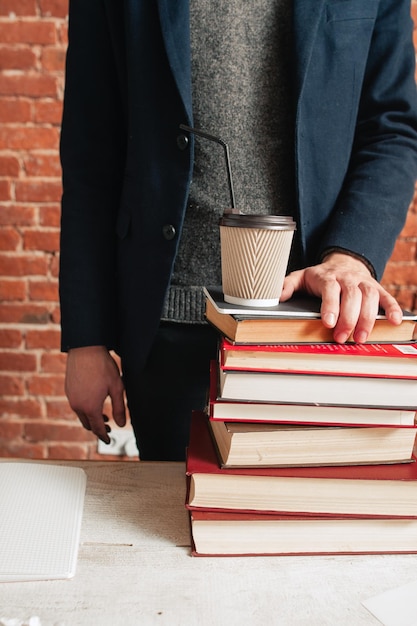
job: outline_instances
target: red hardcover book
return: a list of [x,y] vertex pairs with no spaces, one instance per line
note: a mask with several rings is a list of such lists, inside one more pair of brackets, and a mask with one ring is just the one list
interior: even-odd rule
[[204,510],[190,510],[190,519],[193,556],[262,556],[345,554],[417,553],[417,519],[328,517],[231,512]]
[[239,370],[227,371],[219,368],[219,397],[224,400],[255,401],[295,404],[369,407],[378,408],[395,408],[403,410],[416,410],[417,386],[417,380],[409,378],[389,378],[357,376],[316,374],[312,373],[304,374],[288,372],[266,372]]
[[412,458],[416,437],[417,427],[344,427],[291,424],[275,424],[231,422],[216,420],[208,420],[209,427],[216,446],[219,462],[222,467],[271,467],[329,465],[354,465],[409,462]]
[[415,422],[416,409],[407,410],[381,407],[374,408],[355,407],[344,405],[337,406],[312,404],[308,405],[252,401],[236,401],[219,398],[218,389],[218,364],[213,360],[210,365],[210,388],[208,402],[208,412],[211,420],[247,422],[288,423],[300,424],[363,426],[413,426]]
[[188,506],[196,508],[302,514],[357,516],[417,517],[417,464],[414,457],[413,462],[396,464],[322,467],[270,468],[246,468],[230,469],[220,468],[214,444],[209,431],[207,416],[202,412],[194,412],[192,416],[190,439],[187,455],[186,472],[188,483]]
[[220,342],[219,357],[220,366],[225,370],[267,371],[276,372],[315,373],[330,375],[338,375],[381,377],[393,377],[417,379],[417,342],[397,344],[360,344],[352,343],[340,344],[334,343],[306,344],[256,345],[234,344],[225,338]]

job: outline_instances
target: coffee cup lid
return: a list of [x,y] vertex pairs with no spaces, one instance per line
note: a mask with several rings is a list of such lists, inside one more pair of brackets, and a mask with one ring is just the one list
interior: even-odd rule
[[272,230],[296,230],[296,224],[291,216],[280,215],[245,214],[234,212],[225,212],[219,222],[221,226],[228,226],[246,228],[258,228]]

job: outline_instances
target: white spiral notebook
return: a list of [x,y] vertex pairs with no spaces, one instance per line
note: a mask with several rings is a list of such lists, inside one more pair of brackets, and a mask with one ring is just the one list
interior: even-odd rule
[[77,561],[86,485],[86,473],[80,468],[43,463],[23,462],[0,462],[0,582],[61,579],[74,577]]

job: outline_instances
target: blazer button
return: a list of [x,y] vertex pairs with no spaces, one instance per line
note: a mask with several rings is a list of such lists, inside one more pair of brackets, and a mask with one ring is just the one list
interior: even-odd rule
[[174,226],[170,224],[167,224],[163,226],[162,230],[163,236],[165,240],[169,241],[174,239],[176,235],[176,230]]
[[180,135],[178,135],[176,141],[177,145],[178,149],[182,151],[186,150],[189,144],[189,139],[186,135],[182,134]]

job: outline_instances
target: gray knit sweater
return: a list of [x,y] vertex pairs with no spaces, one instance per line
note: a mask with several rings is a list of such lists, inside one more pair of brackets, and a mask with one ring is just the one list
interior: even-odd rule
[[[278,213],[290,215],[295,214],[293,158],[293,116],[291,106],[291,69],[290,64],[292,0],[212,0],[208,2],[190,0],[193,92],[194,126],[221,137],[229,145],[237,207],[245,213]],[[230,204],[230,199],[223,148],[216,143],[197,137],[193,178],[182,236],[162,319],[181,322],[198,323],[204,321],[203,285],[221,285],[220,263],[219,217]]]

